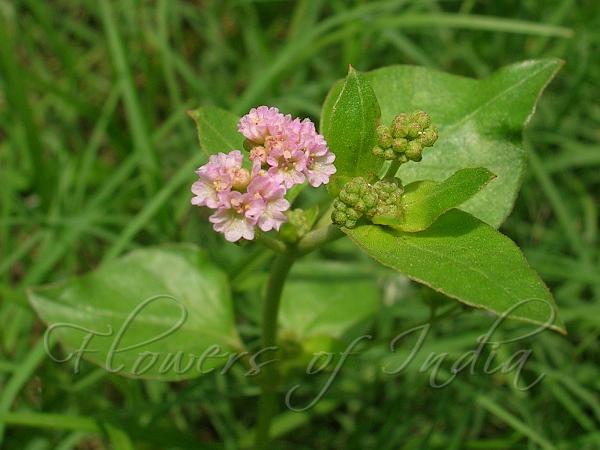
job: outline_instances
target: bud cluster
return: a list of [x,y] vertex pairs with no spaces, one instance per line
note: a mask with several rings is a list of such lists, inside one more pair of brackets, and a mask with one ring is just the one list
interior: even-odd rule
[[286,211],[287,223],[283,224],[280,230],[280,238],[286,242],[293,243],[297,242],[302,237],[310,231],[316,219],[318,211],[318,208],[312,208],[307,210],[298,208],[296,209]]
[[392,178],[380,180],[372,184],[368,183],[366,179],[362,177],[355,177],[345,185],[333,203],[332,222],[341,227],[350,228],[354,228],[358,220],[364,216],[369,219],[375,216],[383,215],[390,216],[399,216],[402,211],[400,203],[404,190],[398,179]]
[[377,145],[372,149],[372,153],[376,156],[391,161],[398,160],[402,163],[409,161],[420,161],[422,158],[422,152],[424,148],[433,146],[439,136],[436,127],[432,125],[430,116],[425,111],[417,111],[410,114],[402,113],[396,116],[393,121],[391,126],[381,125],[376,129]]
[[372,216],[400,216],[402,212],[401,205],[402,196],[404,192],[404,189],[398,179],[394,178],[385,178],[373,184],[373,191],[377,196],[378,199],[376,208]]

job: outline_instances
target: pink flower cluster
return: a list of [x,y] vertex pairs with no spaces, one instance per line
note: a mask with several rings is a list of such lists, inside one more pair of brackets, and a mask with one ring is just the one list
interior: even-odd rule
[[292,119],[290,115],[282,115],[278,109],[262,106],[252,110],[239,121],[238,130],[245,136],[252,166],[249,170],[243,167],[243,154],[237,149],[227,154],[221,153],[210,156],[208,163],[197,169],[198,180],[192,185],[193,196],[191,203],[198,206],[205,206],[216,210],[209,218],[215,231],[222,233],[228,241],[234,242],[242,239],[253,240],[257,226],[263,231],[277,230],[288,219],[284,213],[290,206],[284,196],[289,188],[306,180],[315,187],[328,183],[330,177],[335,171],[333,164],[335,157],[329,150],[324,138],[316,132],[314,125],[310,120]]
[[250,148],[250,157],[255,167],[260,167],[267,170],[269,174],[281,176],[287,189],[296,184],[302,184],[306,178],[311,186],[316,187],[328,183],[330,176],[334,174],[336,170],[333,164],[335,156],[329,149],[323,136],[316,132],[314,124],[308,119],[301,120],[290,116],[281,114],[277,108],[264,106],[253,109],[239,121],[238,129],[246,138]]

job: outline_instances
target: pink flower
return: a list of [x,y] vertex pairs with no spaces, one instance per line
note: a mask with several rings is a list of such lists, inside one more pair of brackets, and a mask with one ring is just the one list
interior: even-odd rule
[[209,221],[213,224],[213,229],[218,232],[224,234],[226,241],[235,242],[243,238],[249,240],[254,240],[256,220],[247,213],[250,207],[251,196],[248,194],[243,194],[237,191],[233,191],[222,196],[222,206],[218,208],[216,212],[209,217]]
[[239,132],[252,142],[262,144],[268,135],[275,135],[281,133],[284,127],[284,123],[287,117],[280,113],[278,109],[274,107],[260,106],[256,108],[251,109],[249,113],[242,117],[239,122],[238,127]]
[[280,178],[266,174],[261,174],[254,178],[248,188],[248,193],[252,198],[250,206],[248,210],[248,215],[257,220],[257,224],[262,231],[279,230],[280,226],[287,221],[287,217],[282,213],[289,208],[290,204],[284,197],[286,191]]
[[328,153],[331,153],[323,136],[315,133],[314,135],[310,136],[306,136],[303,142],[303,147],[310,155],[315,156],[322,156]]
[[306,118],[301,122],[300,135],[302,142],[313,141],[317,136],[322,138],[322,136],[316,132],[314,124],[310,119]]
[[303,136],[304,122],[306,121],[310,122],[310,120],[306,118],[303,122],[298,118],[291,120],[291,117],[285,124],[285,135],[286,141],[292,145],[299,145],[301,141]]
[[306,156],[306,167],[303,172],[309,182],[313,187],[317,187],[323,184],[327,184],[331,175],[335,173],[336,169],[333,165],[335,159],[335,155],[329,151],[327,144],[323,136],[318,134],[312,121],[308,119],[301,120],[297,119],[290,124],[291,133],[297,141],[297,148],[305,152]]
[[328,148],[325,139],[320,134],[315,134],[306,144],[307,160],[306,175],[310,185],[314,187],[318,187],[322,184],[327,184],[331,175],[335,173],[336,169],[333,163],[335,160],[335,156]]
[[333,164],[335,157],[329,150],[325,139],[317,132],[313,122],[308,119],[302,120],[298,118],[293,119],[288,115],[284,116],[275,108],[261,106],[252,110],[240,120],[239,129],[247,138],[256,144],[250,149],[250,158],[253,163],[253,170],[268,168],[270,174],[281,176],[284,182],[285,187],[289,188],[308,179],[310,184],[315,187],[328,183],[330,176],[336,172]]
[[314,187],[317,187],[323,184],[327,184],[331,175],[335,174],[336,169],[333,163],[335,159],[335,155],[331,152],[328,151],[319,156],[310,156],[307,165],[306,174],[309,184]]
[[272,149],[267,158],[267,162],[271,167],[268,171],[269,175],[280,176],[283,181],[284,186],[288,189],[294,185],[303,183],[305,179],[305,172],[307,161],[307,156],[305,152],[299,149],[290,148],[283,146]]
[[264,146],[254,146],[251,150],[249,155],[250,159],[253,163],[253,166],[258,166],[259,168],[266,163],[267,159],[267,152]]
[[220,196],[224,193],[231,191],[234,182],[237,182],[243,174],[242,170],[243,156],[240,151],[234,150],[228,154],[220,153],[210,156],[208,163],[200,167],[196,172],[199,178],[192,186],[191,192],[196,196],[192,198],[191,203],[197,206],[207,206],[211,208],[216,208],[220,206],[221,202]]

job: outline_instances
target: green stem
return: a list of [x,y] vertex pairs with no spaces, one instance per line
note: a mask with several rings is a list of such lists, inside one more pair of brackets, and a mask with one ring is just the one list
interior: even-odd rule
[[395,177],[396,174],[401,164],[400,160],[396,160],[392,161],[386,173],[384,178]]
[[334,209],[333,206],[333,202],[322,215],[319,219],[313,229],[317,229],[325,227],[332,224],[332,221],[331,216]]
[[261,243],[261,244],[277,253],[285,253],[288,249],[286,244],[279,240],[263,234],[259,234],[255,239],[255,241]]
[[[283,287],[288,274],[295,260],[295,255],[290,252],[277,256],[273,264],[265,295],[262,313],[262,348],[274,347],[277,343],[277,326],[279,306]],[[255,450],[262,450],[267,448],[271,422],[276,409],[277,387],[279,380],[279,372],[277,364],[274,362],[263,366],[261,390],[258,407],[258,421],[255,439]]]
[[300,256],[307,254],[320,247],[328,243],[336,240],[344,236],[344,234],[336,225],[330,225],[316,229],[305,235],[300,241],[297,246],[297,254]]
[[[272,266],[263,305],[261,330],[262,334],[262,349],[277,347],[277,329],[279,306],[284,285],[290,270],[296,259],[344,235],[337,227],[330,225],[325,227],[313,230],[302,238],[295,248],[288,248],[276,257]],[[271,423],[277,407],[277,392],[280,375],[276,360],[266,364],[262,367],[261,382],[261,394],[259,399],[258,408],[257,428],[255,436],[255,450],[261,450],[266,449],[269,442]]]

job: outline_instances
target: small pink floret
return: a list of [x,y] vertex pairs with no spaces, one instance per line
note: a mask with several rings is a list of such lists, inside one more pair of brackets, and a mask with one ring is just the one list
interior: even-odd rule
[[249,140],[255,143],[263,143],[267,136],[281,132],[285,118],[276,107],[259,106],[259,107],[251,109],[249,113],[242,117],[238,125],[238,129],[241,134]]

